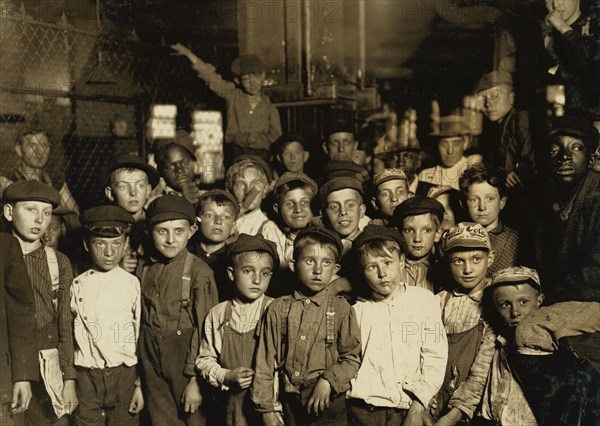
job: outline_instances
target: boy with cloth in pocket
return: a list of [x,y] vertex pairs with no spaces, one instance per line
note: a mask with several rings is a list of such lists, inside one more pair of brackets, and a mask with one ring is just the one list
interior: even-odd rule
[[118,266],[128,246],[128,234],[135,218],[119,206],[99,206],[87,210],[82,214],[81,221],[85,231],[84,247],[91,255],[93,268],[76,277],[72,284],[70,298],[75,343],[74,362],[77,374],[79,405],[74,415],[74,425],[81,426],[105,424],[107,420],[111,423],[122,425],[139,425],[138,413],[142,410],[144,404],[137,371],[137,347],[141,311],[140,286],[137,278]]

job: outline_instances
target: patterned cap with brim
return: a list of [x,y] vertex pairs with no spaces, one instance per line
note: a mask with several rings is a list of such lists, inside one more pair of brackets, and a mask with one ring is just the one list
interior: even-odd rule
[[405,174],[401,169],[395,168],[387,168],[383,172],[376,174],[373,178],[373,185],[376,187],[383,183],[393,180],[402,180],[407,181],[407,178]]
[[445,253],[454,249],[460,248],[467,249],[480,249],[490,251],[491,249],[491,245],[488,233],[484,227],[479,224],[468,222],[461,222],[454,227],[448,230],[442,237],[442,251]]
[[513,284],[524,283],[526,282],[540,290],[542,288],[539,276],[536,270],[531,268],[520,266],[516,266],[512,267],[508,267],[498,271],[493,275],[490,287]]

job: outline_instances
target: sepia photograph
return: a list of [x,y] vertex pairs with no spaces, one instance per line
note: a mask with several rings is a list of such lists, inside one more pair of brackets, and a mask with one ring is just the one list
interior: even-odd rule
[[593,0],[0,0],[0,426],[309,426],[600,426],[600,2]]

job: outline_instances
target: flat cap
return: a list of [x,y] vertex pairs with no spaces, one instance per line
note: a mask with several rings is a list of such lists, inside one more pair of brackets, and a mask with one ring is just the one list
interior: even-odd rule
[[338,234],[334,231],[328,229],[321,226],[315,225],[310,225],[300,231],[296,237],[294,241],[294,246],[302,239],[311,236],[316,236],[324,238],[328,240],[336,246],[338,254],[338,259],[340,258],[343,252],[343,244]]
[[166,221],[182,219],[187,220],[192,224],[195,222],[195,211],[193,205],[188,201],[184,197],[172,194],[168,194],[160,197],[151,202],[147,209],[146,216],[148,223],[153,224]]
[[51,186],[38,181],[28,180],[21,181],[18,181],[8,186],[4,192],[3,197],[6,202],[37,201],[49,203],[55,208],[59,206],[61,202],[61,196],[59,192]]
[[[126,228],[133,224],[135,221],[132,215],[121,207],[112,205],[105,205],[101,206],[93,207],[84,211],[80,218],[82,225],[88,230],[94,227],[94,232],[96,232],[97,228]],[[106,229],[100,234],[110,237],[121,235],[120,233]]]
[[341,120],[336,120],[331,126],[327,128],[325,135],[327,139],[330,135],[337,133],[350,133],[354,135],[355,130],[353,126],[349,123],[345,121]]
[[239,206],[238,202],[234,196],[230,193],[224,190],[220,189],[212,189],[205,192],[200,195],[198,202],[196,205],[196,213],[199,214],[202,207],[202,201],[207,198],[211,198],[219,200],[225,200],[229,201],[233,205],[235,212],[236,217],[239,213]]
[[327,163],[323,169],[322,175],[327,179],[338,177],[350,177],[359,180],[362,184],[369,179],[369,173],[365,168],[351,161],[341,160],[332,160]]
[[436,186],[430,188],[427,193],[427,197],[430,198],[435,199],[441,195],[454,191],[458,191],[457,190],[449,186]]
[[243,233],[238,235],[238,239],[230,244],[227,252],[229,261],[230,263],[234,255],[245,252],[254,251],[262,251],[268,253],[271,257],[273,259],[274,269],[277,269],[279,265],[279,257],[277,252],[277,248],[274,242],[266,239],[261,234],[253,236]]
[[488,233],[484,227],[479,224],[468,222],[461,222],[447,231],[442,238],[442,251],[447,252],[456,248],[463,248],[476,249],[491,250],[491,245]]
[[142,157],[134,155],[129,154],[125,154],[116,158],[116,160],[110,166],[108,170],[109,175],[113,173],[116,169],[125,168],[137,169],[146,173],[150,185],[154,188],[158,185],[160,178],[158,171],[153,167],[146,163]]
[[380,173],[376,174],[373,178],[373,185],[376,187],[383,183],[393,180],[402,180],[407,181],[407,178],[405,174],[401,169],[395,168],[388,168]]
[[351,247],[355,250],[363,245],[368,242],[378,240],[388,240],[395,241],[401,245],[402,235],[396,228],[378,225],[368,224],[363,230],[354,240]]
[[256,74],[265,71],[265,67],[263,63],[259,57],[253,54],[245,54],[240,56],[233,61],[231,66],[231,70],[234,75],[241,76],[248,74]]
[[194,146],[190,134],[186,131],[179,128],[176,132],[176,137],[173,139],[160,139],[156,140],[153,146],[153,151],[156,156],[163,148],[164,148],[170,145],[176,145],[181,147],[187,151],[191,155],[193,160],[196,161],[197,159],[195,152],[196,152],[196,148]]
[[541,282],[537,271],[531,268],[520,266],[514,266],[498,270],[493,276],[491,286],[494,286],[508,284],[514,284],[526,282],[539,289],[541,289]]
[[328,195],[333,192],[344,189],[353,189],[359,192],[362,196],[364,193],[364,189],[361,183],[357,179],[350,177],[336,177],[326,182],[326,183],[321,186],[320,191],[320,196],[323,203],[326,203]]
[[512,77],[510,73],[505,71],[497,70],[484,74],[478,81],[473,88],[475,93],[497,86],[501,84],[505,84],[512,85],[513,83]]
[[419,195],[407,199],[395,207],[393,214],[393,218],[394,222],[398,227],[402,226],[403,221],[405,217],[419,215],[427,213],[432,213],[441,221],[443,218],[445,210],[443,205],[434,199]]
[[278,188],[282,186],[291,182],[303,182],[311,188],[316,195],[318,191],[318,186],[316,182],[304,173],[286,172],[275,182],[273,189],[274,191]]
[[466,121],[463,116],[459,115],[451,115],[449,116],[440,117],[439,126],[439,131],[431,133],[430,132],[430,136],[434,138],[442,138],[457,137],[469,134],[469,128]]
[[591,121],[583,117],[569,116],[563,116],[565,117],[555,118],[551,123],[551,129],[546,138],[547,140],[551,140],[556,137],[561,136],[570,136],[584,140],[592,143],[593,146],[598,143],[598,136],[599,138],[598,130],[592,125]]
[[256,155],[250,154],[243,154],[238,156],[233,160],[233,164],[235,164],[243,161],[247,161],[253,163],[257,167],[262,170],[265,174],[269,183],[273,180],[273,175],[272,170],[268,163],[260,157]]

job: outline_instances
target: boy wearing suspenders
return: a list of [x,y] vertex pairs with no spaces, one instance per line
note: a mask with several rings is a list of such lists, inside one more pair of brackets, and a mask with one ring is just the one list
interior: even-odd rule
[[76,372],[72,366],[72,326],[70,322],[69,303],[70,286],[73,277],[71,266],[67,257],[42,243],[41,239],[50,224],[53,209],[59,206],[61,199],[59,192],[50,186],[36,181],[19,181],[9,186],[5,191],[4,217],[12,224],[12,233],[20,243],[34,295],[38,333],[38,348],[41,357],[46,363],[48,358],[59,359],[63,377],[64,386],[62,393],[64,405],[58,409],[61,415],[59,419],[53,407],[52,400],[43,380],[32,383],[32,399],[24,420],[25,424],[37,425],[54,424],[68,424],[68,416],[62,416],[63,412],[69,414],[75,409],[77,402],[75,387]]
[[[278,425],[282,423],[281,410],[286,424],[347,424],[345,394],[360,365],[360,331],[353,312],[346,300],[329,292],[327,287],[332,277],[339,269],[339,257],[343,248],[341,241],[335,232],[323,228],[309,227],[300,232],[294,242],[294,259],[289,265],[297,276],[297,285],[293,295],[276,299],[267,310],[260,336],[256,360],[255,375],[251,390],[251,397],[266,425]],[[279,399],[274,391],[276,373],[280,374]]]
[[204,414],[199,409],[202,399],[195,369],[195,361],[199,352],[199,329],[208,312],[218,301],[217,291],[212,270],[200,259],[188,252],[186,248],[189,239],[196,231],[194,207],[184,198],[176,195],[166,195],[156,199],[149,205],[146,215],[156,252],[152,264],[138,266],[138,275],[141,279],[142,309],[142,322],[139,352],[143,370],[142,385],[151,422],[155,425],[201,425],[205,423]]

